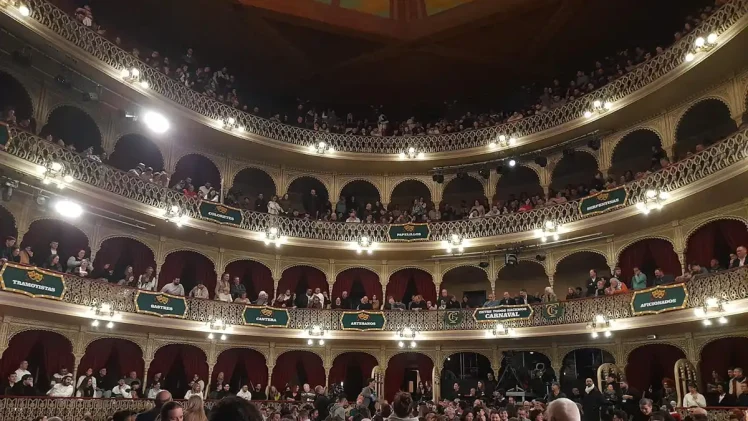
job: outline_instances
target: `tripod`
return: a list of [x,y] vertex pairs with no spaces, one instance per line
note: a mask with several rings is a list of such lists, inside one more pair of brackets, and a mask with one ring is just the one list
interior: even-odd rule
[[515,368],[509,363],[499,379],[497,385],[503,385],[505,380],[510,381],[514,380],[516,384],[514,388],[507,389],[507,391],[515,391],[524,392],[524,390],[521,386],[521,382]]

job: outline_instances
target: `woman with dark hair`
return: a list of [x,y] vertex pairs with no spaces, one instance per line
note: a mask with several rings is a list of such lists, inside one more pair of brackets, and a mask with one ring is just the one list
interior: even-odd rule
[[412,418],[413,400],[411,394],[406,392],[401,391],[396,394],[392,403],[392,407],[394,414],[389,417],[389,420],[398,421],[418,421],[418,418]]
[[62,267],[60,263],[60,259],[59,255],[51,255],[44,263],[42,267],[45,269],[47,269],[58,272],[63,272]]
[[184,418],[182,405],[177,402],[172,401],[165,404],[162,408],[159,415],[159,419],[162,421],[183,421]]
[[534,409],[530,411],[529,417],[530,421],[544,421],[544,418],[543,411],[538,409]]
[[76,391],[76,397],[83,397],[90,398],[94,397],[95,389],[93,385],[93,377],[90,376],[83,379]]

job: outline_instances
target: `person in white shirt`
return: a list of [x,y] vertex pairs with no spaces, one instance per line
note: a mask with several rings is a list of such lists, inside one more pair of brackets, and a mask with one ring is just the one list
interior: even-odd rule
[[194,298],[209,299],[209,293],[207,288],[201,283],[196,286],[190,291],[189,296]]
[[158,394],[162,390],[159,382],[156,382],[149,390],[147,394],[147,398],[150,399],[155,399]]
[[93,376],[93,370],[92,368],[88,368],[84,375],[81,375],[78,379],[75,386],[77,390],[77,388],[79,388],[88,377],[92,377],[94,379],[93,384],[94,390],[96,387],[96,380]]
[[198,381],[193,381],[191,389],[186,392],[184,399],[186,400],[190,398],[192,396],[198,396],[202,398],[202,390],[201,383]]
[[320,303],[325,303],[325,298],[323,294],[322,293],[320,288],[316,288],[314,292],[314,296],[315,296],[319,299]]
[[152,267],[147,267],[145,273],[139,276],[137,286],[138,284],[138,289],[150,291],[155,291],[156,289],[157,282],[156,278],[153,274],[154,270]]
[[351,211],[348,218],[347,218],[345,222],[350,223],[360,223],[361,221],[356,215],[355,209],[354,211]]
[[161,292],[177,296],[185,296],[184,286],[179,283],[181,282],[180,278],[176,278],[170,283],[165,285],[161,290]]
[[689,393],[684,396],[683,403],[684,408],[698,407],[703,408],[707,406],[705,397],[699,393],[697,387],[695,383],[691,383],[688,385]]
[[271,199],[267,204],[267,209],[269,214],[274,215],[278,215],[284,212],[283,208],[279,205],[278,200],[278,196],[274,195]]
[[118,385],[112,388],[112,398],[122,398],[131,399],[132,395],[130,391],[130,387],[125,383],[125,379],[123,378],[119,380]]
[[252,399],[252,395],[250,391],[249,392],[248,387],[247,385],[243,385],[241,389],[237,394],[236,396],[247,400],[251,400]]
[[27,370],[28,368],[28,362],[24,360],[20,363],[19,368],[15,371],[16,377],[16,382],[21,380],[20,379],[25,375],[31,375],[31,373]]
[[59,373],[54,373],[52,381],[50,385],[51,387],[58,383],[62,382],[63,378],[70,374],[67,369],[68,368],[61,368]]
[[46,394],[51,397],[72,397],[75,389],[72,384],[73,379],[72,375],[68,375],[63,378],[61,383],[55,384]]

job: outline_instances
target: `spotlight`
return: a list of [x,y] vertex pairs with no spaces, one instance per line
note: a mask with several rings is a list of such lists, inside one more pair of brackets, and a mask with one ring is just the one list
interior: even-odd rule
[[79,217],[83,213],[83,209],[80,205],[74,202],[67,200],[60,200],[55,203],[54,208],[58,213],[64,217],[75,218]]
[[547,158],[542,156],[539,156],[534,159],[534,162],[542,168],[544,168],[547,166],[548,162]]
[[504,166],[500,164],[496,166],[496,173],[500,175],[503,174],[504,170]]
[[535,258],[538,262],[542,262],[546,260],[546,256],[544,255],[539,254],[535,256]]
[[516,160],[512,159],[511,158],[508,162],[509,166],[511,167],[515,167],[516,165]]
[[29,7],[24,4],[20,4],[18,7],[19,12],[22,16],[27,17],[29,16],[31,12],[29,8]]
[[483,169],[479,170],[479,175],[483,178],[487,180],[490,176],[490,171],[487,169]]
[[441,184],[444,182],[444,178],[443,174],[433,174],[432,176],[432,180],[437,183],[440,184]]
[[601,146],[600,143],[599,139],[591,139],[587,144],[587,146],[595,151],[599,150],[600,146]]
[[148,128],[156,133],[163,133],[167,131],[170,126],[169,122],[162,114],[151,111],[147,111],[143,116],[143,120]]

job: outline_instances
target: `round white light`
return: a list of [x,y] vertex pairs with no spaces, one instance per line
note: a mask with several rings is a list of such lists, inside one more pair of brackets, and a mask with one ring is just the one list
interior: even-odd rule
[[514,167],[516,165],[516,161],[513,159],[512,158],[509,162],[509,166],[512,167]]
[[499,138],[500,141],[502,142],[506,141],[506,136],[504,135],[500,135]]
[[220,338],[223,341],[225,341],[227,338],[228,337],[224,334],[222,334]]
[[424,152],[419,152],[417,156],[419,160],[420,159],[423,159],[425,156]]
[[699,308],[694,309],[694,312],[695,316],[700,318],[705,316],[706,315],[706,311],[701,307],[697,307]]
[[596,108],[600,108],[602,106],[602,102],[600,100],[596,100],[593,102],[593,106]]
[[604,107],[606,110],[610,110],[612,107],[612,103],[608,101],[604,103]]
[[558,241],[560,238],[558,234],[554,234],[553,237],[554,241]]
[[404,347],[404,343],[403,341],[399,341],[398,345],[401,349],[402,348]]
[[20,4],[18,8],[19,12],[22,16],[27,17],[30,15],[30,11],[29,7],[23,4]]
[[63,167],[63,165],[61,163],[57,162],[53,162],[51,166],[52,171],[57,172],[59,172]]
[[144,81],[140,81],[140,87],[143,89],[148,89],[149,87],[150,86],[148,81],[142,80]]
[[728,320],[726,317],[722,316],[718,319],[718,320],[720,324],[725,324],[729,321]]
[[311,152],[315,152],[316,150],[316,145],[312,144],[311,143],[308,147],[308,148]]
[[93,320],[91,324],[93,327],[97,327],[99,325],[99,321],[97,320]]
[[516,138],[514,137],[510,137],[509,141],[509,145],[511,146],[515,144],[516,142]]
[[167,131],[170,126],[169,122],[162,114],[151,111],[147,111],[143,117],[143,120],[148,128],[154,132],[159,133],[163,133]]
[[585,111],[584,113],[584,117],[586,118],[590,118],[592,116],[592,112],[588,111]]
[[63,178],[63,180],[67,183],[71,183],[75,180],[74,179],[73,177],[69,175],[65,175]]
[[593,331],[591,334],[592,339],[593,338],[597,338],[598,337],[598,333]]
[[398,156],[400,159],[404,159],[405,158],[405,154],[404,152],[400,152],[398,155]]
[[235,119],[233,117],[229,117],[228,120],[228,124],[232,125],[235,124]]
[[213,333],[209,333],[208,338],[209,339],[211,340],[214,339],[214,335]]
[[711,326],[712,324],[711,320],[709,319],[704,319],[703,322],[704,326]]
[[687,53],[685,57],[686,62],[691,62],[695,59],[695,55],[692,53]]
[[612,333],[609,331],[605,331],[604,335],[607,339],[608,338],[612,336]]
[[112,329],[114,327],[114,323],[111,321],[109,321],[106,326],[107,328]]
[[123,69],[121,72],[121,76],[124,80],[125,79],[130,77],[130,71],[127,69]]
[[140,74],[140,72],[137,68],[133,68],[131,71],[131,73],[134,78],[138,78]]
[[695,46],[699,48],[703,47],[705,45],[706,41],[703,37],[698,37],[695,41]]
[[489,143],[489,147],[492,148],[496,148],[497,146],[496,142],[493,142],[493,141]]
[[412,154],[415,152],[415,148],[411,147],[408,150],[409,153]]
[[278,228],[276,227],[271,227],[270,229],[270,233],[274,235],[278,233]]
[[710,33],[707,38],[707,42],[710,44],[715,44],[717,40],[718,37],[716,33]]
[[55,203],[55,210],[61,215],[65,217],[76,218],[80,216],[83,212],[82,207],[78,204],[68,200],[60,200]]
[[309,345],[313,345],[314,342],[313,339],[308,339],[307,344]]
[[324,345],[325,341],[322,339],[321,339],[318,341],[319,345]]

